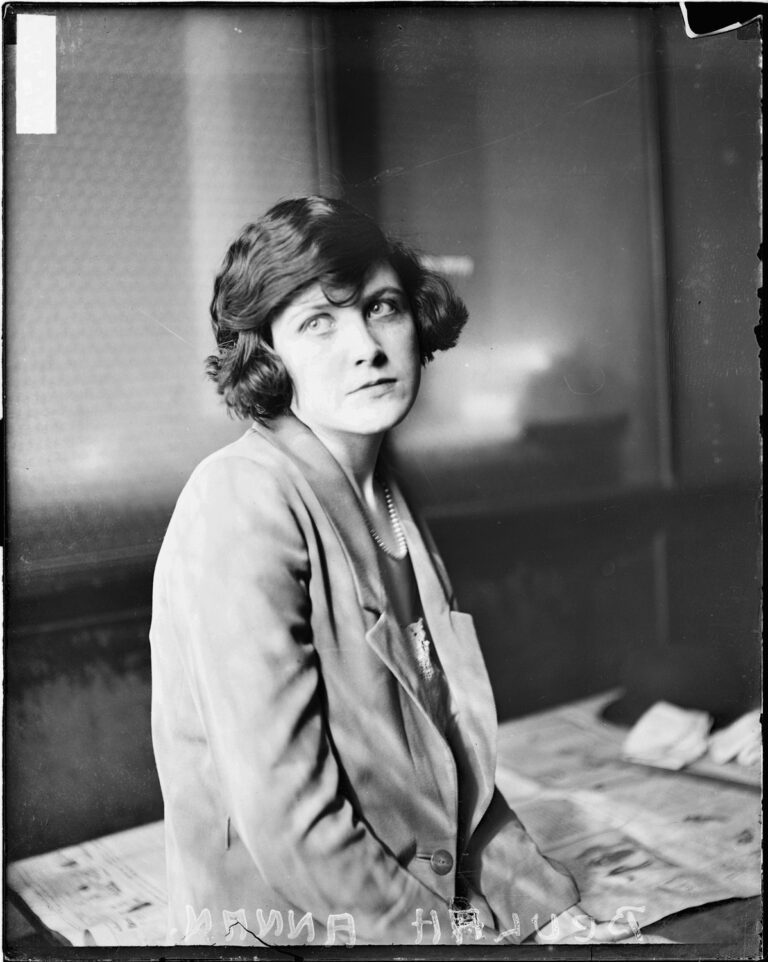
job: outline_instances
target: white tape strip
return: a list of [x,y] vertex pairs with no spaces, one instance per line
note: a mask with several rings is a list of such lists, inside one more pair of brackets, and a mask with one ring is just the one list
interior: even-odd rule
[[17,18],[16,83],[16,134],[53,134],[57,133],[56,116],[56,16],[20,14]]

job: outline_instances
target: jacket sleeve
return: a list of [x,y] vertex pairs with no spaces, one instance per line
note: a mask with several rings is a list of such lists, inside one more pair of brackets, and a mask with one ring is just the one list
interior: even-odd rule
[[[326,736],[320,671],[310,627],[309,560],[302,528],[279,482],[268,469],[250,460],[227,458],[202,465],[187,491],[186,505],[175,522],[177,560],[166,564],[167,589],[172,600],[177,641],[206,735],[215,771],[232,823],[261,874],[273,890],[322,921],[334,912],[351,911],[359,941],[413,945],[417,907],[428,917],[432,907],[445,919],[445,900],[405,870],[371,832],[341,792],[338,766]],[[444,925],[442,941],[449,941],[450,927]]]
[[472,838],[470,845],[468,874],[473,883],[484,895],[495,917],[498,930],[510,942],[520,942],[550,922],[552,916],[558,915],[578,902],[579,892],[574,880],[565,867],[543,855],[507,803],[499,789],[495,788],[491,802]]

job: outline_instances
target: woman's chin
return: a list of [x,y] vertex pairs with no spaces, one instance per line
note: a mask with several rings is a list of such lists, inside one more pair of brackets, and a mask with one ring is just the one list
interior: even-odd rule
[[[396,401],[394,399],[384,404],[380,403],[365,405],[363,409],[358,411],[355,417],[350,419],[350,432],[369,435],[384,433],[398,425],[407,415],[413,403],[402,400]],[[379,403],[384,399],[378,399]]]

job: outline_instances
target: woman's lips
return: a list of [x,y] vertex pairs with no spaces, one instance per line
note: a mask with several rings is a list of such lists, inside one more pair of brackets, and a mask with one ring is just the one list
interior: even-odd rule
[[350,393],[352,394],[377,388],[385,388],[396,383],[396,378],[380,378],[373,381],[367,382],[354,389]]

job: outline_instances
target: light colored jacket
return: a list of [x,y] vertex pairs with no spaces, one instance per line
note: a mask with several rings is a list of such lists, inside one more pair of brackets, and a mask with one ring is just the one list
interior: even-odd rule
[[378,552],[369,533],[362,506],[338,463],[310,430],[290,414],[249,432],[199,465],[180,496],[156,565],[151,635],[153,682],[153,740],[165,805],[171,942],[228,944],[446,943],[463,936],[451,928],[450,899],[465,891],[485,928],[473,928],[471,938],[518,942],[533,932],[535,915],[543,923],[578,900],[572,878],[543,858],[494,786],[496,719],[493,697],[470,615],[457,611],[442,563],[393,482],[392,490],[408,544],[425,618],[451,691],[462,739],[454,754],[420,699],[418,666],[385,596]]

